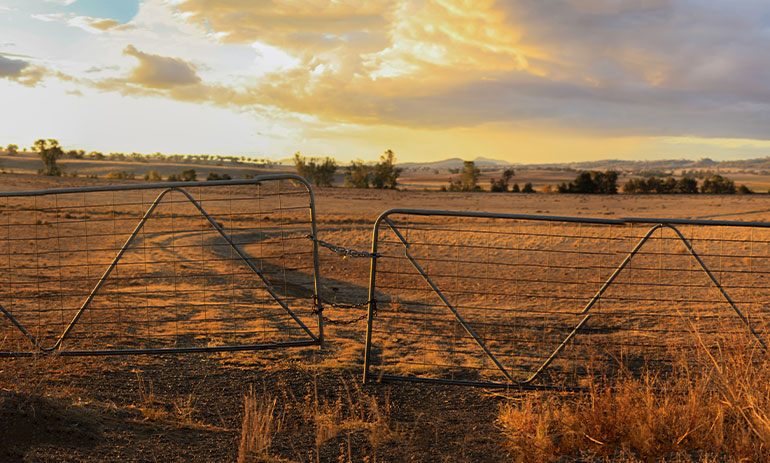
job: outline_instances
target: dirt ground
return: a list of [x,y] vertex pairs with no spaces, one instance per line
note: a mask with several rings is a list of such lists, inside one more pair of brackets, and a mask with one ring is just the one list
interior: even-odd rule
[[[0,461],[29,461],[226,462],[238,460],[244,412],[244,395],[253,390],[263,403],[275,400],[275,428],[268,450],[252,461],[508,461],[510,457],[503,443],[496,419],[504,394],[481,389],[413,384],[361,384],[365,322],[328,327],[326,346],[240,353],[131,356],[74,358],[57,356],[0,360]],[[381,212],[393,208],[443,209],[593,217],[631,217],[716,218],[759,221],[770,220],[769,195],[721,196],[645,196],[635,195],[595,196],[546,194],[454,193],[412,190],[392,191],[315,188],[320,239],[365,251],[370,245],[372,223]],[[347,301],[365,301],[368,260],[342,259],[322,248],[321,274],[329,277],[328,284]],[[82,178],[55,179],[23,174],[0,174],[0,190],[6,191],[103,184],[108,181]],[[332,309],[328,316],[346,320],[358,316],[362,309]]]

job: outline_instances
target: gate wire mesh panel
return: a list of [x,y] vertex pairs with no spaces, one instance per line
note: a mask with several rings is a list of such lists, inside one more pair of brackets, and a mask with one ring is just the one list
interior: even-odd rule
[[317,274],[316,246],[306,236],[315,233],[314,201],[309,186],[298,176],[280,175],[230,181],[99,187],[0,194],[0,350],[3,355],[21,355],[52,351],[73,355],[255,349],[284,346],[319,344],[322,336],[313,304]]
[[384,213],[374,227],[372,251],[382,255],[372,261],[370,292],[378,300],[370,307],[364,379],[433,381],[490,386],[582,387],[590,376],[610,376],[623,372],[670,371],[676,364],[706,364],[707,352],[724,354],[726,349],[764,349],[770,267],[770,224],[764,223],[638,219],[615,220],[432,211],[394,210]]

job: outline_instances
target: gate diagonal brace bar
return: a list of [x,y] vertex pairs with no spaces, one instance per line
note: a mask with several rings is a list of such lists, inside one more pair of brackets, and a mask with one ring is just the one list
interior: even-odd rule
[[[409,244],[388,215],[397,212],[415,212],[427,215],[440,215],[438,211],[422,211],[394,210],[384,213],[381,217],[389,226],[404,246],[405,255],[420,274],[468,333],[511,383],[521,386],[530,386],[559,355],[592,316],[591,310],[633,258],[649,240],[655,231],[665,228],[672,230],[714,285],[724,299],[749,330],[756,341],[767,351],[766,344],[753,327],[748,319],[737,306],[723,286],[716,278],[691,244],[677,228],[670,223],[658,223],[651,227],[626,256],[578,314],[584,316],[560,344],[538,368],[524,381],[514,380],[462,317],[409,252]],[[559,220],[580,221],[574,218],[532,216],[509,216],[512,218]],[[596,222],[618,224],[639,222],[643,220],[632,219],[606,220]],[[504,214],[472,213],[469,217],[510,217]],[[366,349],[369,350],[372,320],[370,315]],[[365,360],[365,381],[368,379],[368,354]],[[405,379],[401,377],[388,375],[382,377],[388,379]],[[375,238],[372,249],[376,251],[376,225],[375,228]],[[686,225],[687,221],[675,221]],[[372,274],[370,286],[375,278]],[[726,225],[736,225],[739,223],[729,223]],[[453,215],[464,215],[461,213],[453,213]],[[704,221],[693,221],[704,224]],[[376,271],[373,266],[372,273]]]
[[510,382],[517,383],[503,366],[490,351],[485,344],[479,337],[472,328],[463,318],[452,304],[448,300],[427,274],[412,256],[409,251],[408,246],[408,242],[398,230],[395,224],[386,216],[385,220],[398,237],[403,244],[405,249],[405,254],[415,268],[423,278],[431,287],[445,305],[454,315],[466,331],[483,350],[486,354]]
[[[273,289],[269,281],[251,260],[251,259],[232,239],[196,200],[185,190],[178,187],[170,187],[160,193],[145,213],[142,218],[84,301],[78,311],[53,346],[49,347],[41,346],[33,335],[29,333],[19,321],[0,303],[0,310],[32,343],[39,350],[45,353],[60,349],[63,342],[74,328],[81,317],[131,244],[162,200],[168,193],[175,191],[184,195],[190,202],[207,220],[237,253],[242,260],[263,282],[267,291],[271,296],[311,338],[313,343],[319,342],[319,338],[306,326]],[[149,348],[150,353],[155,351]]]

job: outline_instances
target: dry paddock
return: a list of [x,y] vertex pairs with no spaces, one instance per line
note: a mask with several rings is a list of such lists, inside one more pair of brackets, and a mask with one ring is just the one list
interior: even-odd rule
[[[70,358],[51,356],[0,360],[0,461],[220,461],[251,460],[286,461],[506,461],[540,455],[545,462],[558,458],[561,442],[521,440],[521,423],[526,421],[526,406],[535,411],[543,403],[526,401],[538,395],[453,386],[410,384],[361,384],[365,321],[342,325],[327,325],[325,346],[255,352]],[[496,242],[487,240],[499,223],[424,222],[444,231],[414,240],[432,240],[433,249],[414,249],[416,259],[431,262],[440,286],[453,288],[452,301],[470,312],[470,323],[478,327],[508,326],[510,335],[492,329],[482,334],[519,379],[537,367],[521,359],[522,346],[536,345],[541,358],[575,325],[575,315],[561,318],[563,326],[543,325],[543,317],[516,317],[517,326],[531,327],[531,332],[515,331],[510,318],[497,319],[490,307],[511,306],[515,294],[537,295],[532,304],[551,296],[551,312],[574,311],[571,296],[590,297],[590,288],[612,271],[611,256],[592,254],[599,260],[567,263],[561,270],[550,260],[548,275],[530,271],[517,288],[489,273],[489,267],[513,261],[516,232],[495,233]],[[607,218],[629,216],[770,221],[770,203],[765,196],[584,196],[321,189],[315,189],[320,239],[363,251],[371,246],[371,227],[379,213],[390,208],[426,208]],[[475,354],[462,329],[448,317],[426,327],[429,309],[445,317],[445,308],[425,301],[431,297],[402,258],[398,268],[386,265],[382,269],[405,277],[381,281],[381,322],[398,307],[406,314],[410,305],[424,318],[399,317],[375,326],[380,371],[448,378],[500,380],[494,368]],[[626,299],[648,300],[636,312],[653,313],[663,290],[686,278],[698,278],[679,242],[654,242],[657,253],[636,264],[636,275],[623,275]],[[356,304],[367,300],[369,260],[341,257],[321,248],[322,297],[335,302]],[[254,454],[243,448],[244,396],[251,393],[256,412],[271,407],[268,447]],[[660,455],[678,447],[642,450],[620,445],[602,450],[589,434],[574,446],[586,449],[587,458],[632,461],[639,455]],[[0,190],[29,189],[91,184],[89,179],[41,180],[38,176],[0,175]],[[675,458],[700,461],[707,450],[713,450],[715,461],[733,459],[723,448],[690,441],[693,431],[679,442],[685,452]],[[741,266],[762,273],[764,250],[758,246],[746,251],[742,243],[727,251],[738,254]],[[550,228],[547,234],[527,231],[525,243],[530,249],[575,232]],[[646,329],[625,331],[624,348],[656,336],[642,316],[632,322]],[[588,387],[594,382],[574,375],[595,374],[575,365],[591,355],[571,351],[569,381]],[[595,250],[608,242],[604,231],[581,231],[582,250]],[[745,293],[735,298],[752,301],[754,311],[760,311],[766,296],[748,292],[753,283],[733,282]],[[362,308],[327,308],[328,318],[343,321],[359,318]],[[632,302],[604,308],[609,314],[602,323],[620,322]],[[220,267],[208,266],[208,272],[224,271],[223,287],[233,288],[235,280],[227,258]],[[722,234],[708,253],[720,257],[733,242]],[[672,255],[677,273],[661,274],[660,254]],[[687,288],[691,309],[710,291]],[[287,278],[299,286],[308,285],[307,272],[299,271]],[[658,285],[652,298],[648,287],[630,284],[646,278]],[[707,262],[723,272],[740,264],[715,261]],[[211,321],[188,317],[190,331]],[[608,335],[609,326],[593,326],[599,337]],[[122,319],[121,334],[132,331],[131,321]],[[219,300],[223,306],[240,295],[231,293]],[[692,332],[677,329],[680,345]],[[475,227],[488,234],[476,236],[462,227]],[[518,419],[503,412],[514,403]],[[620,256],[629,245],[624,241],[613,253]],[[305,301],[306,294],[288,288],[288,292]],[[609,352],[602,352],[616,359],[630,352]],[[702,244],[716,242],[705,236],[694,236]],[[485,249],[473,250],[480,240],[490,243]],[[312,313],[302,313],[303,319],[312,327]],[[449,251],[442,255],[434,246],[443,244]],[[542,263],[522,257],[534,269]],[[253,289],[243,285],[236,289],[245,293]],[[176,288],[195,283],[188,278]],[[440,340],[426,346],[431,335]]]

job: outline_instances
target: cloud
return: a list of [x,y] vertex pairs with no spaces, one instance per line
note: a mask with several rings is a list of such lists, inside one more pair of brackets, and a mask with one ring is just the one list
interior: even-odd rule
[[92,66],[83,72],[88,73],[97,73],[107,71],[117,71],[121,68],[120,67],[116,65],[112,65],[108,66]]
[[42,67],[31,65],[28,61],[10,58],[4,55],[0,54],[0,78],[8,79],[33,88],[46,74],[46,70]]
[[30,17],[45,22],[59,22],[64,23],[72,27],[76,27],[90,33],[101,33],[112,30],[121,31],[129,30],[135,27],[129,24],[122,24],[116,20],[108,18],[98,18],[76,15],[72,13],[50,13],[48,14],[34,14]]
[[127,82],[154,89],[169,89],[182,86],[186,86],[200,83],[201,79],[197,74],[194,66],[180,59],[150,54],[139,51],[133,45],[129,45],[122,51],[126,55],[132,56],[139,60],[138,66],[134,68]]
[[30,64],[28,62],[21,60],[16,60],[8,58],[0,54],[0,77],[10,77],[12,78],[21,76],[22,70]]
[[327,121],[375,126],[384,125],[434,129],[491,125],[544,129],[555,128],[615,136],[670,135],[769,138],[765,122],[770,119],[770,46],[763,1],[739,0],[737,4],[707,3],[695,8],[686,0],[567,0],[563,2],[463,0],[310,1],[289,5],[279,2],[177,0],[177,16],[227,43],[274,50],[291,66],[272,66],[278,71],[254,75],[243,74],[237,87],[202,81],[195,66],[179,59],[147,54],[129,46],[123,52],[140,60],[126,87],[116,80],[94,82],[96,87],[131,93],[157,94],[176,99],[239,108],[267,108],[308,115]]
[[76,2],[78,0],[44,0],[45,2],[50,3],[58,4],[64,6],[68,6]]

